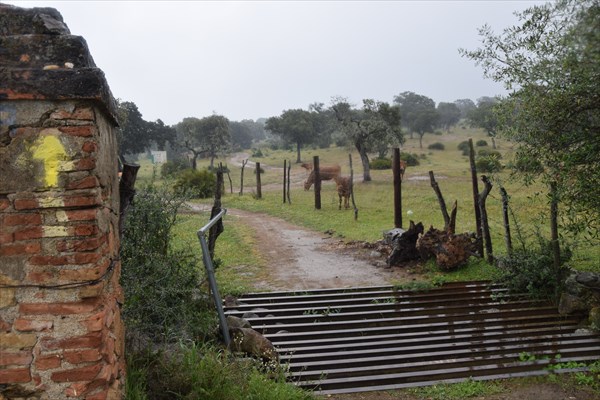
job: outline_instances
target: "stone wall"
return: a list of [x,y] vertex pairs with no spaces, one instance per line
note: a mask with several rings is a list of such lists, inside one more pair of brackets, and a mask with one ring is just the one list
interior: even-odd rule
[[121,292],[119,284],[120,266],[118,255],[118,191],[115,104],[103,74],[95,65],[84,40],[71,34],[57,11],[52,9],[25,9],[0,4],[0,398],[83,399],[120,399],[124,374],[123,329],[120,317]]

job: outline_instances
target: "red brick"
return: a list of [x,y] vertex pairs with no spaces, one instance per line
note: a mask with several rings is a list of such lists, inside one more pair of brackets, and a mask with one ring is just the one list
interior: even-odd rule
[[10,207],[10,201],[7,199],[0,199],[0,211],[2,211]]
[[61,357],[57,353],[53,355],[41,356],[36,357],[35,361],[35,365],[38,370],[46,370],[58,368],[61,366]]
[[98,147],[97,143],[93,141],[86,141],[82,146],[82,150],[85,152],[92,153],[97,151]]
[[61,252],[70,251],[86,251],[95,250],[99,248],[106,240],[106,235],[101,237],[91,238],[87,239],[73,240],[66,240],[58,242],[56,247],[57,251]]
[[22,351],[18,352],[0,352],[0,366],[23,366],[30,365],[32,361],[32,355],[30,351]]
[[102,337],[101,332],[94,332],[81,336],[58,339],[52,338],[53,337],[42,338],[41,341],[43,348],[49,350],[69,350],[91,348],[98,348],[102,342]]
[[64,207],[77,207],[92,206],[99,205],[99,200],[96,195],[83,195],[79,196],[71,196],[64,199]]
[[0,332],[8,332],[12,329],[12,325],[7,322],[0,316]]
[[13,214],[5,214],[2,220],[2,224],[6,226],[31,225],[40,225],[42,222],[42,218],[41,214],[35,213],[15,213]]
[[101,254],[95,253],[75,253],[70,257],[72,265],[73,264],[78,265],[85,264],[96,263],[103,257]]
[[105,317],[106,315],[106,311],[102,311],[85,320],[80,322],[80,323],[87,328],[88,332],[97,332],[102,330],[104,326]]
[[90,236],[94,235],[98,233],[98,226],[94,224],[83,224],[79,225],[74,226],[74,234],[77,236]]
[[57,266],[69,264],[69,257],[64,255],[60,256],[46,255],[33,255],[29,260],[30,265],[50,265]]
[[14,239],[12,233],[0,233],[0,244],[11,243],[12,243]]
[[19,128],[15,128],[11,129],[10,133],[13,138],[24,135],[29,136],[36,135],[40,132],[40,128],[28,127],[17,127]]
[[96,159],[91,157],[87,157],[89,158],[84,158],[79,160],[75,162],[76,169],[80,171],[89,170],[93,170],[96,166]]
[[17,241],[36,239],[43,237],[43,230],[41,226],[35,226],[28,228],[19,230],[14,232],[14,240]]
[[102,368],[102,364],[95,364],[87,366],[63,371],[53,372],[51,376],[52,381],[57,382],[75,382],[90,381],[94,379],[98,374]]
[[0,369],[0,384],[15,383],[23,383],[31,381],[30,368],[16,368],[14,369]]
[[28,282],[35,283],[46,283],[53,282],[55,278],[55,273],[52,271],[43,270],[41,271],[33,271],[28,273],[26,277],[26,281]]
[[[68,387],[65,391],[66,397],[80,397],[85,395],[86,400],[91,397],[87,394],[99,388],[106,386],[107,382],[99,379],[96,379],[91,382],[81,382],[75,383]],[[121,395],[113,399],[115,400],[121,398]]]
[[8,256],[21,255],[32,254],[37,253],[41,251],[41,243],[37,242],[31,242],[27,243],[20,243],[8,244],[0,246],[0,256]]
[[53,320],[30,320],[21,318],[14,321],[14,328],[19,331],[25,332],[36,331],[34,332],[47,331],[53,328]]
[[62,109],[54,111],[50,116],[51,119],[60,120],[66,120],[70,119],[75,120],[94,120],[94,113],[92,109],[88,108],[77,108],[72,112]]
[[95,131],[93,126],[89,125],[83,126],[67,126],[59,127],[60,131],[68,135],[82,137],[89,137],[94,135]]
[[63,355],[64,360],[72,364],[78,364],[82,363],[99,361],[102,357],[98,349],[89,349],[85,350],[68,351],[64,352]]
[[101,271],[96,267],[94,268],[89,268],[69,270],[61,270],[59,273],[59,279],[62,281],[67,281],[71,282],[76,281],[89,281],[97,279],[102,275]]
[[15,199],[14,202],[14,206],[15,210],[21,210],[36,209],[39,207],[38,202],[36,199],[30,198],[23,198],[21,199]]
[[97,216],[97,211],[96,207],[91,209],[76,210],[70,211],[66,211],[66,214],[70,222],[71,221],[78,221],[91,220],[95,220]]
[[65,187],[69,190],[78,189],[87,189],[97,187],[99,186],[99,182],[97,178],[94,176],[88,176],[88,177],[75,181],[68,183],[67,187]]
[[97,306],[97,302],[94,300],[85,300],[80,302],[56,303],[23,303],[19,304],[19,312],[24,315],[44,315],[42,314],[59,315],[80,314],[92,312]]

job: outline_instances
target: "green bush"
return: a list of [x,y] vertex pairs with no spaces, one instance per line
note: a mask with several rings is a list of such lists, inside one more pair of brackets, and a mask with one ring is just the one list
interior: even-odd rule
[[409,153],[401,153],[401,157],[400,155],[401,160],[405,161],[408,167],[409,166],[416,166],[420,165],[419,158],[419,156],[415,154]]
[[457,145],[458,150],[462,151],[462,155],[464,156],[468,156],[470,151],[469,141],[462,141]]
[[551,242],[540,237],[538,249],[524,246],[510,255],[499,256],[497,259],[498,266],[503,273],[499,281],[507,286],[511,292],[518,293],[528,293],[532,298],[539,299],[549,299],[558,300],[557,296],[568,272],[568,268],[564,265],[571,257],[571,252],[567,247],[561,251],[561,268],[557,271],[554,269]]
[[234,358],[231,353],[209,346],[185,345],[172,352],[149,353],[137,356],[129,366],[128,378],[133,371],[136,381],[136,388],[147,388],[147,397],[142,397],[133,392],[136,397],[125,396],[128,400],[139,399],[160,400],[177,399],[244,400],[309,400],[314,398],[311,394],[286,382],[283,374],[278,367],[270,368],[269,376],[263,372],[265,368],[257,362],[249,359]]
[[378,170],[382,170],[391,169],[392,167],[392,160],[388,158],[377,158],[375,159],[370,161],[369,165],[371,169]]
[[171,244],[171,231],[176,221],[177,212],[185,199],[166,190],[149,186],[138,191],[126,217],[124,234],[121,243],[121,253],[122,267],[121,282],[124,292],[125,303],[123,307],[123,315],[127,328],[127,344],[133,348],[144,348],[152,343],[163,343],[175,340],[195,339],[214,335],[215,319],[208,300],[208,295],[200,292],[199,249],[186,248],[175,250]]
[[259,148],[257,149],[252,149],[252,157],[255,158],[260,158],[264,157],[264,155],[261,149]]
[[167,161],[161,165],[161,176],[164,178],[172,177],[176,175],[180,172],[184,170],[191,168],[189,164],[186,160],[180,159],[172,161]]
[[208,198],[214,195],[216,183],[216,175],[207,169],[198,171],[189,169],[182,172],[178,175],[174,187],[175,193],[184,194],[192,198]]
[[480,157],[492,157],[498,159],[498,160],[502,158],[502,157],[501,153],[495,150],[481,149],[476,154]]
[[475,162],[476,168],[478,172],[484,172],[489,173],[498,172],[502,169],[502,165],[498,159],[494,157],[478,157]]
[[437,143],[433,143],[428,146],[428,149],[433,150],[445,150],[445,148],[444,144],[440,142],[435,142]]
[[483,147],[488,146],[487,141],[485,140],[479,140],[474,144],[479,147]]

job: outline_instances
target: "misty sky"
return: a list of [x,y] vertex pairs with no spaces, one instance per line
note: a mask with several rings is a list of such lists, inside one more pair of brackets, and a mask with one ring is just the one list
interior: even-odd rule
[[216,112],[232,120],[253,119],[275,116],[288,109],[303,108],[314,102],[330,103],[332,96],[342,96],[358,106],[364,98],[392,102],[395,95],[405,91],[411,91],[431,97],[437,103],[506,93],[501,85],[483,77],[482,69],[459,55],[458,48],[474,49],[479,46],[478,28],[487,23],[497,32],[518,22],[512,11],[521,10],[544,1],[221,1],[5,1],[23,7],[52,7],[59,10],[72,33],[85,38],[96,63],[104,72],[115,97],[136,103],[146,120],[162,119],[166,124],[174,124],[186,117],[204,117]]

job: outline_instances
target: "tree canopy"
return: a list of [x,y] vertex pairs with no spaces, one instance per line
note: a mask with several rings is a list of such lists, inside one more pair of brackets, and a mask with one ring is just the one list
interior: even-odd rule
[[477,106],[469,111],[467,115],[467,119],[471,126],[484,129],[488,135],[492,138],[493,147],[496,148],[495,140],[499,127],[499,123],[497,113],[498,107],[500,106],[498,98],[490,97],[483,97],[478,99]]
[[439,116],[439,124],[442,128],[448,132],[452,126],[456,125],[459,121],[461,116],[461,112],[458,106],[454,103],[440,102],[437,107],[437,112]]
[[316,131],[314,117],[310,111],[299,109],[285,110],[279,117],[272,117],[266,120],[265,128],[273,133],[282,137],[283,139],[296,144],[297,152],[297,163],[301,163],[301,149],[302,145],[310,143],[314,140]]
[[192,168],[196,169],[197,158],[205,153],[210,159],[210,166],[213,167],[214,159],[220,152],[229,148],[230,142],[229,120],[223,116],[215,114],[201,119],[193,117],[184,118],[176,127],[181,142],[185,148],[193,153],[192,164]]
[[401,119],[399,107],[385,102],[380,102],[370,99],[364,99],[362,109],[355,109],[344,99],[335,99],[332,108],[343,132],[354,145],[360,156],[363,168],[363,181],[371,181],[368,152],[379,151],[383,148],[387,150],[390,146],[403,144],[404,140],[400,123]]
[[480,29],[482,47],[472,51],[461,49],[461,53],[483,67],[485,76],[504,84],[512,92],[501,102],[500,125],[502,133],[521,145],[521,152],[543,163],[542,177],[555,189],[554,196],[566,203],[571,214],[576,214],[580,229],[586,228],[597,235],[600,230],[600,132],[600,3],[596,0],[561,0],[530,8],[517,14],[521,24],[506,29],[500,34],[495,34],[487,25]]
[[144,120],[140,111],[135,103],[126,101],[125,102],[117,101],[118,108],[117,115],[120,127],[118,131],[119,153],[125,155],[143,153],[155,145],[160,149],[163,149],[166,143],[174,141],[175,135],[175,129],[165,124],[159,119],[155,122],[151,122]]
[[436,110],[435,101],[426,96],[407,91],[400,94],[394,97],[394,102],[399,105],[403,124],[408,130],[410,134],[418,133],[420,141],[420,146],[422,149],[422,139],[425,133],[433,133],[435,127],[438,122],[439,116]]

